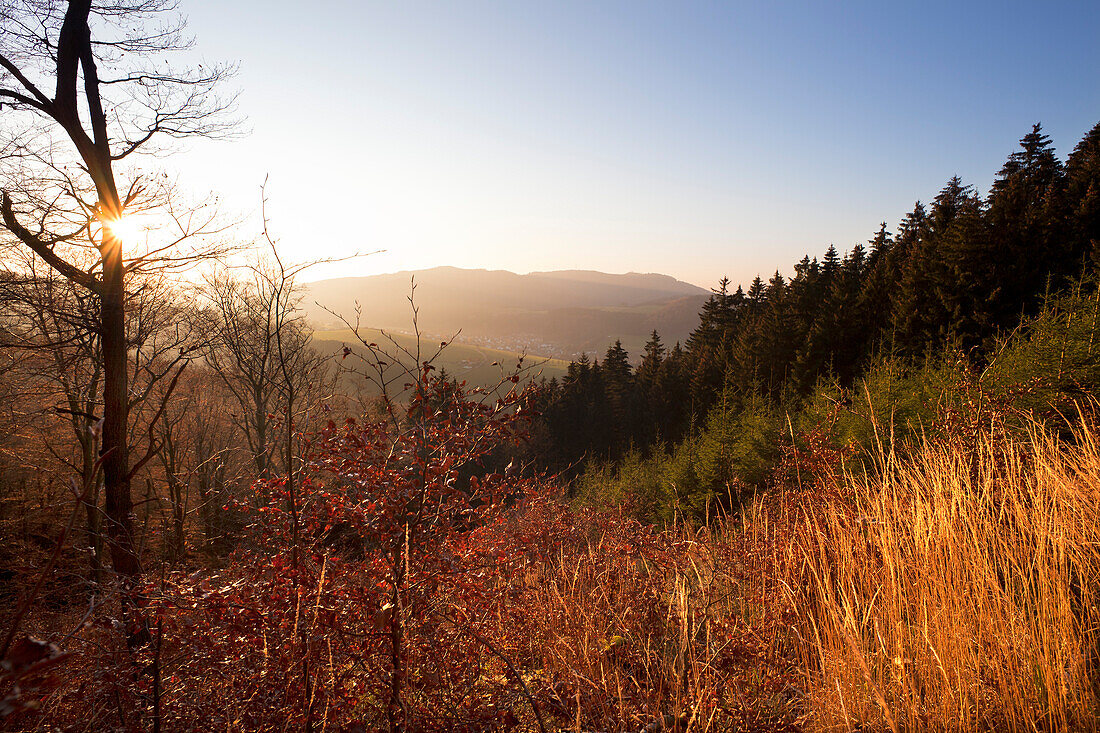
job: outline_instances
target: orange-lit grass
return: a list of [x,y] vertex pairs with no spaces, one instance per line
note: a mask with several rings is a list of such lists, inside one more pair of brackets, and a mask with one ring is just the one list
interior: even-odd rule
[[533,564],[522,578],[525,589],[500,626],[501,638],[533,674],[555,722],[566,730],[644,730],[743,731],[795,729],[802,703],[791,651],[780,643],[782,588],[773,575],[760,572],[771,547],[765,538],[721,523],[697,530],[682,526],[659,533],[614,515],[584,511],[576,513],[552,562]]
[[[1100,683],[1100,451],[1096,433],[1083,427],[1073,441],[1062,443],[1036,429],[1024,440],[998,437],[927,445],[867,476],[835,472],[827,488],[778,489],[734,517],[697,529],[680,525],[660,532],[611,512],[576,511],[553,499],[533,497],[512,516],[471,533],[466,554],[486,558],[473,595],[440,588],[431,611],[452,620],[448,640],[433,636],[440,626],[408,629],[419,651],[410,657],[408,704],[428,730],[539,730],[531,706],[537,705],[550,730],[835,731],[1058,731],[1097,730],[1097,687]],[[173,657],[165,679],[168,704],[182,731],[223,715],[229,730],[281,729],[301,705],[292,695],[264,705],[280,670],[294,672],[304,652],[283,605],[256,601],[256,613],[222,616],[200,595],[178,611],[165,605]],[[365,670],[386,652],[385,640],[372,634],[372,611],[331,591],[368,584],[368,575],[332,573],[327,583],[310,586],[313,607],[332,612],[321,638],[316,688],[326,692],[338,671],[361,703],[338,717],[323,706],[316,730],[348,730],[382,694]],[[97,700],[98,722],[114,718],[114,706],[140,712],[145,704],[125,673],[102,678],[100,672],[127,669],[123,653],[107,655],[94,643],[101,637],[122,644],[109,629],[92,626],[69,643],[78,653],[39,721],[78,731]],[[262,624],[264,645],[212,644],[251,623]],[[208,582],[223,584],[248,570],[231,564]]]
[[845,476],[850,510],[807,512],[801,516],[796,552],[791,555],[789,598],[798,616],[810,727],[822,730],[1006,730],[1097,730],[1100,635],[1100,451],[1094,431],[1079,429],[1073,445],[1066,445],[1035,428],[1024,441],[982,439],[969,451],[956,444],[926,445],[908,459],[889,462],[879,478]]

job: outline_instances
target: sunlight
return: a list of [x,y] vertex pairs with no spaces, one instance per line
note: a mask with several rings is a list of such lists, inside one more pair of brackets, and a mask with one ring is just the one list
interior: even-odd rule
[[123,242],[130,243],[134,243],[142,239],[147,234],[147,228],[138,218],[130,216],[125,216],[112,221],[108,220],[103,221],[103,226],[104,234],[109,232]]

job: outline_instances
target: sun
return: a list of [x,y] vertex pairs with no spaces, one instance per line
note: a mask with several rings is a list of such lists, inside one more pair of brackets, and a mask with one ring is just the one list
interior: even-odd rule
[[104,232],[109,232],[122,242],[127,242],[132,243],[142,239],[146,232],[146,227],[138,220],[134,217],[124,217],[118,219],[105,221],[103,223]]

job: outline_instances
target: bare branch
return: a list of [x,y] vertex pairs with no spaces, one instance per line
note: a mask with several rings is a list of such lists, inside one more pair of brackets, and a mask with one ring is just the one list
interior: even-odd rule
[[101,283],[90,274],[76,267],[53,252],[52,246],[56,241],[43,240],[33,234],[19,223],[13,210],[11,199],[8,192],[0,192],[0,210],[6,227],[40,257],[65,277],[98,294],[101,290]]
[[34,98],[34,100],[27,99],[26,103],[30,104],[44,111],[51,105],[51,100],[42,93],[4,54],[0,54],[0,66],[10,73]]

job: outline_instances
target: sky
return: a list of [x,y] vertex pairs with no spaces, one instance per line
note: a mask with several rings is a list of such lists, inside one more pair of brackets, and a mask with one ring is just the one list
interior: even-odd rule
[[195,196],[216,192],[223,210],[244,220],[243,234],[256,234],[261,185],[266,177],[270,225],[286,258],[297,261],[384,249],[384,253],[312,269],[310,279],[452,265],[523,272],[562,269],[659,272],[710,288],[724,275],[744,284],[834,245],[843,251],[870,238],[883,220],[891,230],[918,199],[928,201],[956,173],[984,194],[1019,139],[1040,121],[1063,158],[1100,117],[1100,2],[522,2],[181,0],[198,51],[205,60],[236,62],[243,135],[234,141],[194,141],[163,162]]

